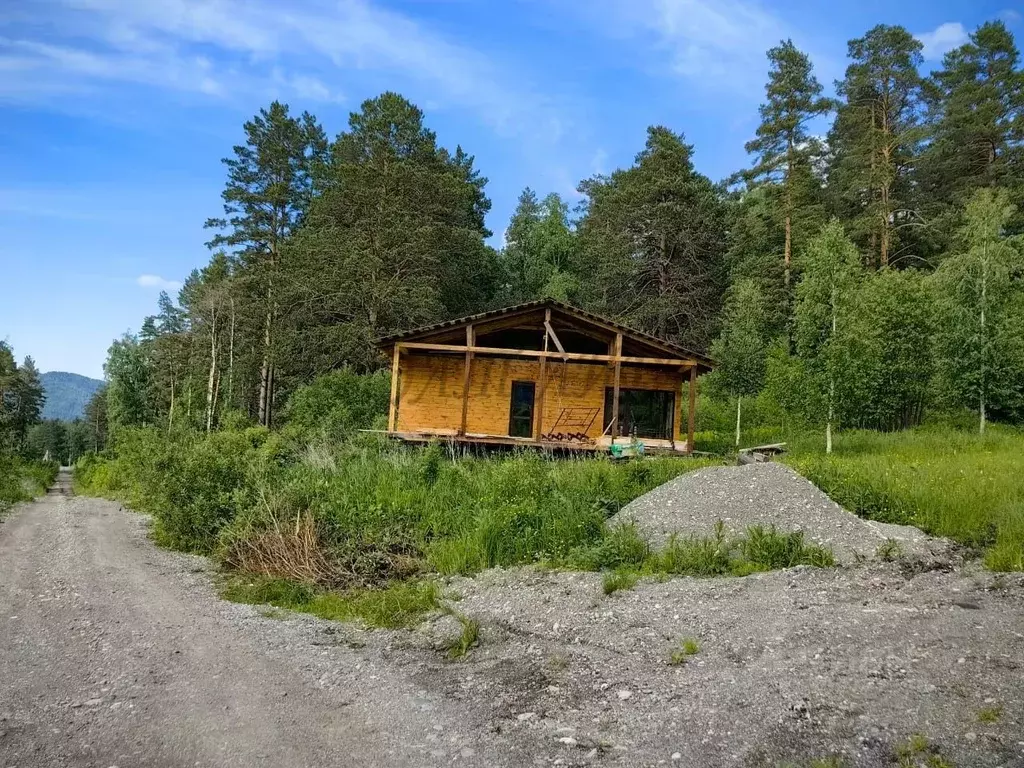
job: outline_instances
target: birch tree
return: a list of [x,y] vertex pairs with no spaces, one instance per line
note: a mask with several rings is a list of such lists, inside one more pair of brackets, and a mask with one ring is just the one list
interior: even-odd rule
[[746,396],[756,396],[764,385],[767,347],[764,335],[764,299],[756,283],[751,280],[742,280],[735,285],[726,304],[723,330],[712,346],[712,355],[720,365],[715,372],[723,389],[729,394],[736,397],[736,421],[735,444],[738,449],[741,439],[742,399]]
[[964,225],[959,233],[960,252],[946,258],[933,277],[941,321],[937,340],[940,380],[949,402],[977,408],[979,433],[984,434],[990,411],[1017,412],[1024,406],[1024,265],[1019,248],[1005,234],[1006,225],[1016,212],[1007,191],[986,188],[976,191],[967,207]]
[[824,420],[825,426],[826,453],[832,452],[837,416],[848,394],[847,375],[853,363],[849,345],[856,304],[860,272],[858,251],[837,220],[832,220],[809,244],[804,260],[802,279],[797,287],[796,321],[797,329],[797,350],[811,378],[812,387],[818,390],[825,408]]

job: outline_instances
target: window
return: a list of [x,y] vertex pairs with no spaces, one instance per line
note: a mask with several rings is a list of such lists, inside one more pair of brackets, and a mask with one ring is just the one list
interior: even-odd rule
[[535,392],[535,382],[512,381],[510,412],[509,435],[515,437],[532,437],[533,431],[533,419]]
[[[671,440],[674,434],[674,415],[675,393],[671,391],[630,389],[620,389],[619,404],[619,415],[616,436],[636,436],[642,438]],[[608,425],[612,418],[612,406],[614,395],[614,388],[606,387],[604,424]]]

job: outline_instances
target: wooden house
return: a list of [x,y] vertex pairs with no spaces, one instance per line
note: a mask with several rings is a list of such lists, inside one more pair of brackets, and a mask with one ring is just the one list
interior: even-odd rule
[[[612,445],[643,443],[644,450],[693,451],[695,378],[712,367],[712,361],[677,345],[554,300],[544,299],[393,334],[378,342],[392,361],[388,435],[417,442],[440,438],[469,443],[525,445],[582,450],[621,450]],[[685,415],[683,382],[690,382]]]

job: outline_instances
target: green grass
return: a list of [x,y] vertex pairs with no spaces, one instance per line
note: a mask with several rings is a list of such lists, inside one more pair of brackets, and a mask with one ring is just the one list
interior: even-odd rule
[[46,463],[26,460],[0,450],[0,518],[4,517],[15,503],[29,500],[44,493],[55,481],[59,468],[55,462]]
[[479,639],[480,627],[478,622],[451,609],[446,611],[456,618],[461,625],[462,629],[460,636],[448,649],[447,654],[449,658],[456,659],[464,657],[471,649],[479,644]]
[[606,572],[603,577],[602,586],[603,592],[607,597],[620,590],[626,590],[631,589],[635,586],[639,579],[639,575],[636,571],[621,569]]
[[684,665],[694,656],[700,651],[700,646],[696,639],[692,638],[683,638],[679,643],[677,647],[672,650],[669,659],[669,663],[674,666],[680,666]]
[[917,768],[921,766],[928,768],[953,768],[953,764],[943,758],[936,747],[922,734],[914,734],[905,741],[897,745],[894,751],[898,768]]
[[1002,706],[998,706],[985,707],[978,711],[977,716],[977,720],[981,723],[992,724],[997,722],[1001,719],[1003,712]]
[[984,437],[971,433],[933,427],[888,434],[860,431],[839,434],[833,455],[825,456],[815,441],[796,440],[786,461],[840,504],[860,516],[884,522],[914,525],[929,533],[944,536],[984,553],[986,565],[996,571],[1024,571],[1024,443],[1024,432],[994,425]]
[[[221,597],[235,602],[258,605],[270,605],[277,608],[308,613],[324,619],[348,621],[357,620],[371,627],[395,629],[410,627],[419,623],[429,613],[440,609],[440,590],[436,583],[428,580],[399,582],[377,589],[363,589],[338,592],[318,589],[309,585],[284,579],[234,574],[226,578],[221,588]],[[464,623],[463,639],[468,636]],[[475,641],[475,634],[466,649]]]

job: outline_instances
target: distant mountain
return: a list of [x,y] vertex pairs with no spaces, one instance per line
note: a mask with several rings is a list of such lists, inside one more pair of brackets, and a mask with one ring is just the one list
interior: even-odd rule
[[69,421],[83,417],[85,407],[92,396],[105,382],[69,372],[47,372],[40,375],[46,396],[42,414],[42,419],[57,419]]

